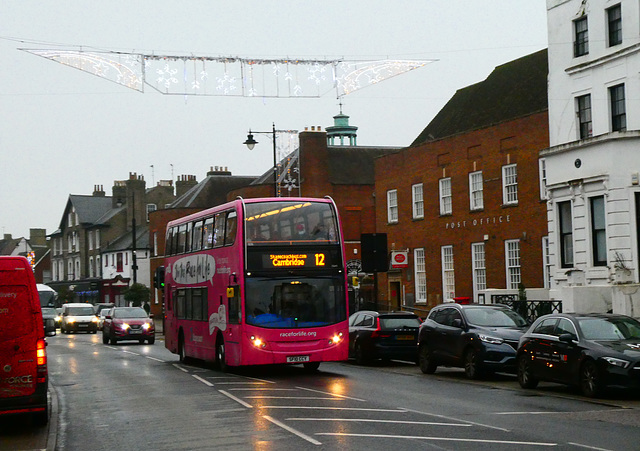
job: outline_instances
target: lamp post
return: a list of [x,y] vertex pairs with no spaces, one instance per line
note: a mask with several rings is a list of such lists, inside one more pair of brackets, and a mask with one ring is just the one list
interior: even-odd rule
[[[277,169],[276,141],[276,132],[275,123],[272,123],[272,132],[253,132],[256,133],[267,134],[272,133],[273,149],[273,175],[274,193],[274,197],[279,197],[278,187],[277,178],[278,180]],[[251,129],[248,134],[247,139],[244,143],[248,148],[250,150],[252,150],[258,142],[254,139]]]

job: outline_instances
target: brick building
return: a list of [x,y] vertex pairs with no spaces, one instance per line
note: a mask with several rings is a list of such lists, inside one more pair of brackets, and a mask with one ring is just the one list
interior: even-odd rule
[[[544,257],[547,234],[546,205],[540,192],[538,153],[549,144],[547,105],[547,54],[544,50],[497,67],[486,80],[458,91],[409,147],[375,160],[376,231],[387,234],[389,251],[402,262],[387,273],[379,273],[378,308],[398,309],[406,305],[422,313],[434,305],[455,297],[468,297],[476,300],[498,288],[504,293],[518,293],[519,288],[544,288],[546,269]],[[545,296],[542,289],[535,297]]]

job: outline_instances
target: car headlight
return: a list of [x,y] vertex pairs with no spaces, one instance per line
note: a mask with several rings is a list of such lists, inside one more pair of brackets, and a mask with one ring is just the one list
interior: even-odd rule
[[613,366],[624,368],[627,368],[630,364],[630,362],[625,360],[612,357],[603,357],[603,359]]
[[151,328],[151,324],[150,323],[146,323],[142,325],[142,327],[145,331],[150,329]]
[[92,322],[97,323],[99,322],[99,318],[97,317],[93,317],[91,320]]
[[56,316],[55,319],[56,322],[60,322],[61,320],[61,316]]
[[68,317],[67,321],[68,323],[72,323],[76,322],[76,318],[74,317]]
[[126,323],[122,323],[121,328],[124,330],[126,330],[130,328],[130,325]]
[[482,334],[479,334],[478,337],[481,341],[492,344],[501,344],[505,341],[503,339]]

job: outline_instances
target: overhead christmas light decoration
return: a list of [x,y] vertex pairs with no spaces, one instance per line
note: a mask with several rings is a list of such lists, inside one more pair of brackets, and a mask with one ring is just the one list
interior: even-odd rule
[[248,97],[303,98],[317,98],[335,90],[337,98],[401,74],[424,66],[436,60],[382,60],[372,61],[301,59],[253,59],[234,57],[178,56],[115,52],[91,52],[80,50],[56,50],[20,49],[20,50],[70,66],[143,93],[145,85],[167,95],[234,96]]

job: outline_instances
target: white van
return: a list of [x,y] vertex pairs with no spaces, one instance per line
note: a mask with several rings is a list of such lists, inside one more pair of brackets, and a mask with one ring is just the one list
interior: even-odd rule
[[0,416],[16,414],[31,414],[36,425],[45,425],[48,421],[48,374],[45,335],[39,297],[32,268],[26,258],[14,256],[0,256],[0,369]]
[[69,303],[67,304],[63,304],[62,309],[60,329],[62,334],[82,331],[90,333],[95,333],[97,332],[99,320],[95,313],[93,305],[86,303]]

